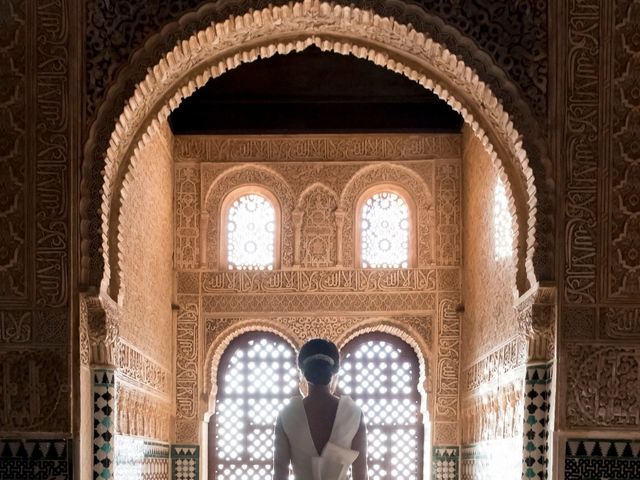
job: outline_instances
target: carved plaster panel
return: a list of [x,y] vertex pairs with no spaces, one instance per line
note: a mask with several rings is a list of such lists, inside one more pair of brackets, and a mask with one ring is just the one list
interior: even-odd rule
[[336,220],[336,211],[338,207],[337,195],[332,191],[321,185],[312,185],[302,196],[296,209],[301,218],[297,223],[294,215],[294,222],[296,229],[296,244],[294,248],[295,264],[307,268],[330,267],[335,266],[337,262],[338,239],[337,235],[338,227]]
[[524,400],[524,375],[519,378],[477,396],[469,397],[463,400],[461,410],[462,444],[468,444],[491,440],[511,438],[518,438],[521,443],[523,424]]
[[640,348],[636,346],[592,345],[568,345],[568,369],[570,373],[567,391],[566,418],[571,427],[583,427],[595,425],[602,429],[632,428],[637,430],[640,425],[640,354]]
[[176,441],[181,442],[193,442],[198,440],[198,427],[199,421],[198,387],[199,345],[198,341],[200,313],[199,308],[199,296],[180,295],[178,298],[179,310],[177,317],[176,336],[176,368],[175,372],[176,410]]
[[460,346],[461,326],[460,315],[457,311],[460,299],[458,294],[439,295],[438,324],[437,381],[435,392],[435,419],[441,421],[457,422],[458,412],[460,368]]
[[116,386],[116,404],[117,420],[115,426],[118,434],[150,438],[157,440],[170,441],[170,437],[172,418],[172,410],[170,401],[160,399],[122,381],[117,381]]
[[9,434],[32,431],[65,432],[70,428],[68,422],[70,403],[70,382],[67,369],[60,366],[66,366],[68,352],[64,349],[39,349],[12,351],[0,350],[0,433]]

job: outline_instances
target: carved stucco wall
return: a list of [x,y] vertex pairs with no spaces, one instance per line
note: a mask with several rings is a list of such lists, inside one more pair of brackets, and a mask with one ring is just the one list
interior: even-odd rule
[[[77,103],[71,101],[69,86],[73,72],[70,59],[73,39],[69,29],[69,16],[74,13],[69,2],[37,3],[14,0],[1,5],[0,66],[0,201],[0,381],[0,435],[37,436],[37,432],[47,432],[65,442],[72,430],[71,389],[72,384],[70,339],[72,334],[71,308],[72,304],[72,223],[74,205],[71,191],[75,141],[72,115],[77,115]],[[6,465],[28,476],[32,473],[19,463]]]
[[123,226],[121,235],[123,239],[122,267],[127,287],[121,294],[119,301],[122,305],[120,328],[120,337],[167,369],[171,367],[172,347],[171,335],[172,319],[171,305],[173,293],[173,201],[173,180],[172,135],[167,125],[140,154],[141,159],[135,166],[128,202],[123,211]]
[[462,294],[465,311],[462,319],[461,420],[462,439],[461,464],[461,478],[468,480],[483,478],[518,478],[521,461],[524,402],[523,366],[526,361],[526,343],[519,337],[519,328],[514,304],[518,293],[514,291],[515,279],[515,267],[512,257],[496,259],[494,221],[495,190],[500,175],[480,142],[469,130],[465,128],[463,152],[463,246],[464,270]]
[[[200,425],[213,406],[200,401],[215,393],[216,362],[228,342],[242,331],[263,330],[278,332],[298,347],[310,336],[325,336],[339,343],[365,331],[386,331],[399,336],[415,347],[422,361],[422,386],[428,397],[436,445],[457,445],[458,383],[460,323],[456,308],[460,300],[461,224],[460,135],[316,135],[288,137],[271,136],[251,137],[175,137],[175,235],[179,313],[176,361],[177,442],[198,442]],[[271,272],[223,271],[218,270],[218,244],[221,200],[230,191],[247,183],[269,188],[280,201],[283,223],[281,244],[284,269]],[[372,186],[386,183],[399,184],[411,195],[416,208],[418,238],[416,264],[407,270],[358,270],[354,266],[356,204],[361,193]],[[322,237],[336,248],[335,263],[321,266],[305,265],[302,253],[314,237],[305,235],[305,217],[312,214],[326,221],[314,224],[315,231],[333,232],[334,238]],[[326,200],[313,204],[305,200],[314,192]],[[339,257],[344,259],[343,266],[335,268]],[[318,216],[317,208],[327,210]]]
[[494,221],[495,189],[499,178],[498,172],[481,144],[473,134],[465,129],[463,157],[463,215],[464,221],[463,238],[465,271],[463,285],[463,295],[465,310],[463,325],[463,340],[464,344],[462,364],[468,367],[487,354],[489,350],[510,340],[517,334],[518,330],[514,307],[515,299],[515,266],[511,256],[496,260],[495,248]]
[[121,266],[127,287],[121,290],[119,316],[117,407],[118,421],[116,427],[118,433],[133,435],[166,441],[170,440],[172,403],[173,323],[172,301],[173,297],[173,159],[172,155],[173,135],[166,125],[151,140],[140,153],[140,161],[134,165],[135,174],[131,176],[128,202],[123,209],[123,223],[121,231],[123,245]]
[[638,174],[640,120],[640,100],[638,87],[640,52],[640,1],[605,1],[568,2],[558,29],[568,33],[558,37],[558,89],[563,92],[556,106],[563,130],[557,138],[559,177],[562,181],[561,202],[562,221],[561,240],[564,246],[559,296],[559,406],[556,419],[556,463],[561,474],[566,466],[566,478],[579,478],[587,468],[599,468],[603,477],[614,476],[620,471],[634,478],[640,476],[640,461],[628,463],[615,457],[604,460],[589,448],[580,459],[571,458],[577,449],[565,448],[569,437],[575,446],[577,440],[625,438],[638,439],[640,428],[640,310],[638,206],[640,181]]
[[[20,0],[8,0],[0,5],[0,309],[0,451],[0,478],[33,478],[37,475],[69,477],[72,467],[72,432],[75,421],[72,410],[72,390],[76,377],[72,369],[75,357],[70,342],[74,335],[73,307],[75,215],[76,204],[73,193],[77,140],[75,133],[80,123],[75,48],[79,39],[73,36],[69,24],[77,20],[75,2],[64,0],[56,2],[31,2]],[[27,453],[19,457],[6,454],[7,436]]]

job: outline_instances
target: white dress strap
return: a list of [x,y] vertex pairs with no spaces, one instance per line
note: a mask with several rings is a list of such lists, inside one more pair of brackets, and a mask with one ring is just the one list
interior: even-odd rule
[[351,448],[351,444],[359,428],[362,414],[361,410],[349,396],[343,395],[339,404],[329,442],[344,448]]

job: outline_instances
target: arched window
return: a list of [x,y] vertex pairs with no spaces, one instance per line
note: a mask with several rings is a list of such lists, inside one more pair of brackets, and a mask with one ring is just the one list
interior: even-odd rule
[[298,392],[298,377],[294,350],[286,341],[274,334],[256,332],[242,335],[233,341],[223,354],[218,369],[218,387],[215,416],[210,420],[209,431],[210,440],[209,447],[209,478],[219,480],[243,480],[247,479],[270,480],[272,475],[274,425],[278,413],[287,401]]
[[412,218],[412,206],[409,201],[409,196],[399,188],[391,186],[378,186],[367,191],[362,195],[357,209],[358,219],[358,241],[359,263],[362,268],[409,268],[411,261],[411,251],[413,247],[412,234],[413,223]]
[[265,189],[258,187],[242,187],[232,192],[224,201],[222,207],[222,225],[221,258],[228,269],[251,270],[271,270],[276,268],[279,256],[278,239],[280,215],[277,201],[273,195]]
[[338,382],[340,392],[351,396],[363,410],[367,424],[368,436],[368,456],[369,476],[370,480],[423,479],[424,434],[423,419],[420,409],[421,401],[418,389],[419,375],[419,365],[417,357],[411,346],[391,335],[379,333],[362,335],[349,342],[342,350],[342,367]]
[[511,257],[513,246],[513,229],[511,213],[509,207],[509,203],[505,186],[502,180],[498,178],[494,192],[494,206],[493,210],[494,226],[494,242],[495,256],[496,260]]

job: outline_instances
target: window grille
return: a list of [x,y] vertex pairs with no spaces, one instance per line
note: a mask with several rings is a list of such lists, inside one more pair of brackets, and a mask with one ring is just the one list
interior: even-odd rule
[[295,352],[288,343],[276,335],[265,333],[252,333],[243,335],[234,340],[222,357],[218,372],[218,390],[215,416],[211,421],[215,421],[215,428],[210,439],[211,462],[209,471],[215,474],[209,477],[218,480],[271,480],[272,473],[274,425],[279,411],[298,391],[298,381]]
[[229,207],[226,218],[227,250],[227,264],[229,269],[254,270],[273,270],[275,261],[276,223],[276,210],[271,201],[264,196],[257,193],[247,193],[234,200]]
[[347,344],[342,350],[342,367],[339,379],[340,392],[351,396],[364,412],[368,433],[368,463],[370,480],[422,480],[424,440],[423,420],[420,410],[421,398],[418,390],[419,374],[419,366],[417,356],[410,346],[396,337],[384,334],[366,334],[358,337]]
[[405,200],[395,192],[389,191],[376,192],[365,200],[360,210],[360,233],[361,263],[363,268],[407,268],[409,261],[409,237],[410,231],[409,208]]

